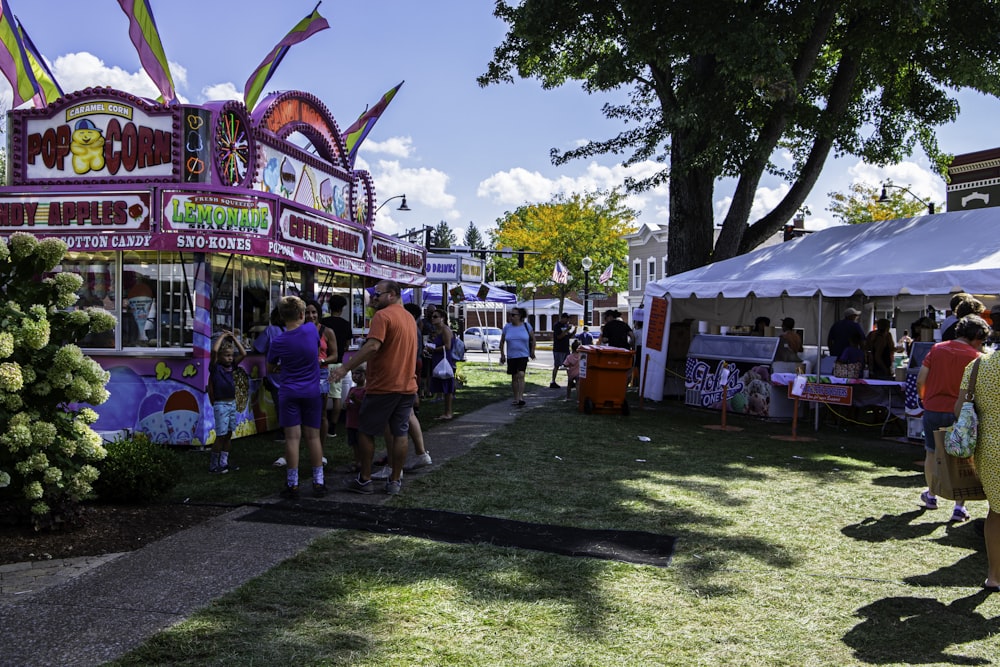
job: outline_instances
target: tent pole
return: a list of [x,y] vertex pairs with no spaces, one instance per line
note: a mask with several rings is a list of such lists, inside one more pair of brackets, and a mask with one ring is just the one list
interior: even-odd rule
[[[822,340],[823,322],[822,312],[823,304],[823,296],[821,291],[819,294],[819,304],[817,316],[817,349],[815,367],[816,376],[818,381],[820,376],[821,368],[823,338]],[[814,430],[818,432],[820,423],[819,418],[823,403],[814,403],[815,408],[814,413]]]

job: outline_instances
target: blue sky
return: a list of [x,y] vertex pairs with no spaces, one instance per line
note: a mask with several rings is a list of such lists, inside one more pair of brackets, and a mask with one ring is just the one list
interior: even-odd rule
[[[395,201],[380,211],[377,228],[390,233],[447,220],[460,237],[471,220],[483,231],[494,226],[497,218],[521,204],[546,201],[559,192],[579,192],[620,185],[629,171],[611,156],[554,167],[549,158],[550,148],[567,149],[587,140],[614,136],[621,126],[602,117],[601,106],[611,98],[586,95],[576,83],[545,92],[534,79],[480,89],[476,82],[505,33],[505,26],[491,15],[493,3],[486,0],[369,0],[351,3],[327,0],[319,8],[332,27],[291,49],[264,91],[298,89],[312,93],[325,103],[343,129],[391,87],[406,82],[362,147],[358,165],[372,172],[379,201],[405,192],[411,212],[395,212]],[[281,3],[258,0],[152,0],[151,4],[178,92],[184,101],[197,104],[212,99],[241,98],[245,82],[262,58],[316,3],[312,0],[289,0]],[[159,95],[141,69],[128,35],[127,19],[115,0],[7,0],[66,92],[103,84],[152,98]],[[929,170],[926,159],[919,153],[908,162],[882,169],[851,159],[830,160],[808,200],[807,228],[821,228],[835,221],[827,210],[830,191],[846,191],[855,180],[875,185],[887,178],[941,204],[945,198],[945,184]],[[993,120],[1000,108],[997,100],[963,92],[960,119],[937,133],[942,149],[955,154],[1000,146],[1000,130]],[[629,204],[641,211],[639,223],[666,223],[667,193],[665,188],[631,198]],[[754,217],[765,214],[788,188],[783,183],[765,180],[757,194]],[[730,189],[724,181],[716,190],[717,220],[725,214]],[[10,87],[0,78],[0,97],[9,109]],[[630,168],[637,175],[649,174],[657,165],[649,163]]]

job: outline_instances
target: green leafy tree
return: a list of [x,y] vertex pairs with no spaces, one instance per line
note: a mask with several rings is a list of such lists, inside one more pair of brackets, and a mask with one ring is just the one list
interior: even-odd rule
[[456,244],[457,238],[446,221],[441,221],[436,225],[431,233],[431,247],[436,248],[451,248]]
[[[949,159],[938,150],[934,128],[955,119],[959,109],[950,92],[965,87],[995,95],[1000,91],[1000,42],[994,27],[1000,24],[1000,3],[984,0],[951,3],[930,0],[890,3],[872,0],[817,2],[746,2],[742,0],[522,0],[515,2],[496,1],[494,14],[508,24],[508,31],[478,83],[512,82],[514,76],[539,79],[545,89],[578,79],[586,92],[626,91],[628,100],[604,105],[605,115],[628,126],[616,136],[552,155],[555,163],[602,154],[630,153],[626,166],[653,159],[665,165],[658,173],[625,183],[636,192],[669,182],[668,272],[674,274],[749,251],[780,230],[804,204],[830,153],[854,155],[874,164],[897,163],[911,154],[918,144],[941,171]],[[755,222],[749,219],[755,194],[764,174],[777,175],[789,184],[787,194],[771,211]],[[716,182],[727,177],[735,180],[732,200],[713,248],[713,206]],[[787,153],[793,159],[789,167],[779,166],[772,157]]]
[[481,249],[485,248],[485,240],[475,224],[476,223],[470,221],[464,236],[464,245],[472,249]]
[[20,515],[30,516],[36,527],[44,527],[73,516],[76,503],[92,495],[92,485],[100,473],[92,464],[106,455],[100,436],[89,426],[97,420],[96,412],[84,404],[97,405],[107,400],[106,384],[110,375],[83,353],[76,343],[89,333],[113,330],[117,320],[101,308],[64,310],[76,303],[83,278],[67,271],[40,280],[36,277],[57,267],[66,252],[65,242],[52,238],[39,241],[30,234],[16,232],[0,245],[0,371],[0,504]]
[[[546,286],[546,290],[558,296],[562,312],[566,295],[584,289],[584,274],[580,261],[586,256],[592,258],[591,289],[599,289],[596,279],[610,263],[623,268],[627,264],[628,246],[622,236],[633,231],[637,212],[623,205],[619,192],[561,195],[546,203],[522,206],[498,220],[498,227],[491,235],[495,249],[511,248],[515,251],[527,250],[538,254],[525,254],[521,268],[516,257],[506,258],[494,255],[497,279],[517,286],[520,291],[525,285]],[[563,262],[569,273],[569,281],[564,284],[551,281],[556,260]],[[626,271],[619,270],[610,282],[600,287],[613,292],[627,280]]]
[[833,192],[828,193],[831,198],[831,204],[828,208],[836,218],[847,224],[861,224],[877,221],[914,217],[928,213],[927,206],[916,200],[903,189],[886,187],[886,201],[881,201],[882,190],[877,186],[860,183],[853,183],[848,193]]

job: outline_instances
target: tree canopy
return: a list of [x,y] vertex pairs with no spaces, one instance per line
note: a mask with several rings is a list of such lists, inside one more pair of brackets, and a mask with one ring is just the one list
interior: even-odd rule
[[847,224],[860,224],[879,221],[914,217],[928,213],[927,203],[915,199],[915,195],[908,194],[904,186],[896,186],[890,185],[885,188],[886,200],[881,200],[882,191],[880,187],[862,183],[853,183],[848,193],[834,192],[828,193],[832,201],[828,209],[837,218]]
[[474,222],[470,221],[468,226],[465,232],[463,241],[464,245],[472,249],[483,249],[485,246],[485,241],[480,231]]
[[[873,164],[897,163],[920,146],[940,171],[949,159],[937,146],[934,128],[957,118],[958,104],[949,93],[963,87],[997,95],[1000,86],[1000,2],[972,0],[960,3],[929,0],[889,3],[871,0],[756,1],[734,0],[497,0],[493,14],[508,24],[508,31],[478,83],[483,86],[513,80],[514,75],[538,79],[546,89],[577,79],[588,93],[626,91],[627,101],[604,105],[605,115],[627,126],[616,136],[562,152],[552,149],[554,163],[603,154],[631,153],[625,165],[655,160],[664,168],[648,178],[627,181],[626,186],[636,192],[669,182],[668,272],[674,274],[751,250],[776,232],[802,207],[830,153],[857,156]],[[759,220],[749,220],[754,196],[765,173],[779,176],[790,186],[782,200]],[[731,203],[713,248],[714,189],[720,177],[735,179]]]
[[[612,291],[627,284],[627,270],[628,246],[622,236],[634,231],[633,223],[638,213],[623,205],[620,193],[602,193],[559,195],[549,202],[522,206],[499,219],[497,229],[489,231],[495,249],[527,250],[537,254],[525,254],[522,268],[518,267],[518,258],[504,258],[496,254],[493,260],[498,280],[514,284],[520,289],[531,284],[559,297],[561,312],[566,295],[584,289],[584,275],[581,262],[586,255],[593,260],[591,289],[598,289],[596,278],[612,262],[620,269],[603,288]],[[552,274],[557,260],[562,262],[569,272],[568,283],[553,283]]]
[[456,244],[457,238],[446,221],[440,221],[433,229],[431,233],[431,247],[441,249],[450,249]]

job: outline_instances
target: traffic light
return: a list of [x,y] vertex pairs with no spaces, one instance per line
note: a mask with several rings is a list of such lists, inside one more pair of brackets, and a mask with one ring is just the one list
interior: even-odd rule
[[521,249],[518,252],[518,268],[523,270],[524,266],[524,251],[525,250]]

